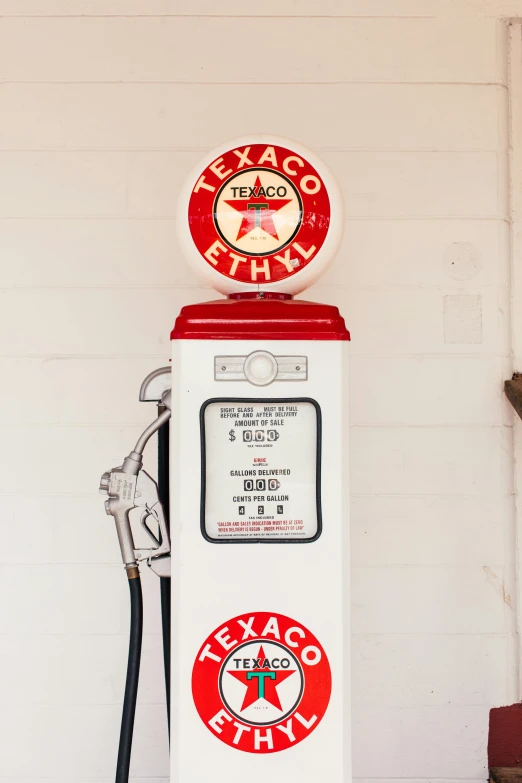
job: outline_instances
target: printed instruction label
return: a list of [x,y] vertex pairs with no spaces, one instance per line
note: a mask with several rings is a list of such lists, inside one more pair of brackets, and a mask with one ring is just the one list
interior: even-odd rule
[[302,540],[314,538],[319,530],[318,443],[318,410],[311,401],[271,400],[256,402],[245,401],[218,401],[207,404],[204,413],[205,464],[204,469],[204,523],[206,535],[213,540],[258,539]]

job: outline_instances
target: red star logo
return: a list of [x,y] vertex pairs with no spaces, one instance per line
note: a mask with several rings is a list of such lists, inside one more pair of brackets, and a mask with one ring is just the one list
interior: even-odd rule
[[238,240],[258,227],[276,239],[279,239],[272,216],[290,202],[292,199],[286,199],[268,198],[262,185],[259,176],[257,176],[253,189],[249,189],[255,191],[253,195],[247,199],[243,199],[225,200],[225,203],[242,214],[242,220],[236,240]]
[[255,660],[255,665],[253,669],[247,669],[239,671],[232,671],[228,670],[228,673],[247,686],[247,687],[241,708],[241,712],[260,699],[264,699],[281,711],[283,711],[277,691],[277,687],[297,670],[291,670],[271,669],[262,646],[260,646],[257,658]]

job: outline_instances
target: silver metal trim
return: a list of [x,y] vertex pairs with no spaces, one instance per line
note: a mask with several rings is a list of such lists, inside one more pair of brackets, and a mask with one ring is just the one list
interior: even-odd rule
[[163,396],[165,392],[171,389],[171,366],[156,369],[150,373],[144,380],[141,385],[139,396],[139,401],[150,401],[161,402]]
[[[236,356],[228,355],[214,357],[214,377],[215,381],[248,381],[244,369],[245,361],[253,354]],[[274,381],[308,381],[308,358],[305,356],[279,356],[275,355],[274,357],[277,362],[278,368]]]

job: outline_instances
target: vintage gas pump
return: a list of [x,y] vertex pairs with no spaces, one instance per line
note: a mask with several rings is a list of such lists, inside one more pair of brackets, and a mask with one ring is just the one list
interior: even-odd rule
[[[167,674],[170,678],[171,782],[263,783],[289,781],[343,783],[350,781],[348,433],[347,429],[348,333],[336,307],[292,299],[319,278],[337,250],[343,223],[341,202],[333,175],[312,152],[283,138],[259,136],[236,140],[211,152],[188,178],[181,193],[177,221],[182,250],[204,280],[228,298],[183,307],[172,332],[172,366],[151,374],[143,383],[140,399],[158,401],[160,413],[122,465],[102,477],[102,491],[108,491],[107,513],[114,515],[132,597],[131,643],[117,781],[127,780],[139,663],[141,604],[138,563],[144,561],[171,587],[172,659],[166,646]],[[163,434],[170,418],[170,488],[160,487],[141,468],[141,455],[147,439],[158,430]],[[135,549],[130,522],[134,509],[151,537],[152,549]],[[166,448],[160,454],[160,477],[165,475]],[[171,514],[163,513],[168,493]]]

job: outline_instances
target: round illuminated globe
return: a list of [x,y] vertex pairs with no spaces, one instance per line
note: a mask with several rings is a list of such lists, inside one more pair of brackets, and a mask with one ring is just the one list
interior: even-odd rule
[[343,222],[341,199],[337,185],[329,169],[313,152],[295,142],[279,137],[262,135],[236,139],[212,151],[198,165],[186,180],[179,198],[177,225],[181,246],[187,259],[208,284],[225,294],[251,290],[296,294],[313,284],[329,265],[338,247],[342,232]]

